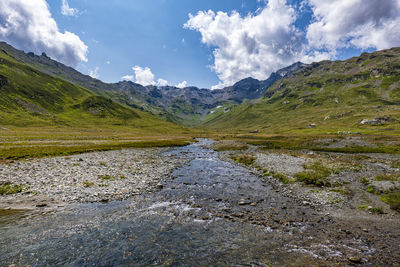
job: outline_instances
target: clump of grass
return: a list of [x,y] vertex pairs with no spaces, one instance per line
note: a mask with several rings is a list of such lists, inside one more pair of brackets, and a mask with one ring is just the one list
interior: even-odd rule
[[326,186],[330,188],[331,184],[327,179],[327,177],[331,175],[332,171],[332,170],[323,165],[321,162],[313,162],[312,164],[303,166],[306,170],[307,171],[300,172],[295,174],[295,178],[299,181],[304,183],[305,184],[320,187]]
[[280,173],[276,173],[272,175],[274,178],[285,184],[288,184],[290,181],[288,176],[284,174]]
[[100,187],[107,187],[108,185],[107,184],[103,184],[101,183],[97,185]]
[[393,161],[391,165],[392,168],[400,168],[400,161]]
[[384,214],[384,212],[382,208],[378,207],[374,207],[366,205],[360,205],[359,208],[360,210],[364,210],[369,212],[373,214]]
[[4,185],[0,185],[0,195],[8,195],[20,193],[27,189],[28,189],[28,187],[27,185],[11,184],[2,184]]
[[255,161],[257,159],[254,155],[246,154],[242,154],[244,155],[236,156],[232,156],[231,158],[237,162],[246,165],[252,165]]
[[114,181],[118,179],[114,176],[108,175],[101,175],[97,176],[104,182],[105,181]]
[[351,194],[352,193],[348,190],[343,188],[334,188],[329,191],[339,193],[343,195],[350,196]]
[[391,209],[395,210],[400,212],[400,192],[397,192],[393,193],[382,195],[380,199],[385,203],[389,204]]
[[365,185],[369,185],[370,183],[369,179],[366,177],[362,177],[360,181],[361,183]]
[[120,179],[126,179],[126,176],[121,174],[119,176]]
[[376,182],[377,181],[394,181],[398,180],[399,175],[397,174],[382,174],[375,177]]
[[107,165],[107,163],[103,161],[99,162],[99,165],[104,166],[106,167]]
[[371,186],[368,186],[366,190],[368,193],[375,194],[376,192],[376,190],[374,186],[373,185],[369,185]]
[[90,187],[94,185],[94,182],[86,181],[83,182],[84,187]]
[[367,210],[373,214],[384,214],[383,209],[379,207],[374,207]]

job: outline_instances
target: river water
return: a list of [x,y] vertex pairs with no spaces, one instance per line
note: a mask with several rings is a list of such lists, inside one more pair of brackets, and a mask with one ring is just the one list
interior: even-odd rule
[[203,146],[212,143],[206,139],[186,147],[174,148],[165,153],[165,157],[176,156],[190,159],[189,163],[173,172],[172,178],[166,181],[164,187],[157,192],[133,198],[122,202],[78,204],[68,206],[51,212],[27,211],[14,212],[6,211],[0,212],[0,266],[12,265],[49,266],[63,265],[69,266],[227,266],[306,265],[311,262],[316,263],[316,257],[297,248],[293,244],[306,242],[312,239],[307,232],[312,222],[306,220],[307,212],[291,200],[282,196],[247,169],[219,159],[218,153]]

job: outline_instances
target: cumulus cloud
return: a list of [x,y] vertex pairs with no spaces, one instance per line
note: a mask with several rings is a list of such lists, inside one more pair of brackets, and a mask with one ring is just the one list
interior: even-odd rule
[[79,14],[79,10],[75,8],[71,8],[67,0],[62,0],[62,2],[61,11],[62,15],[67,16],[77,16]]
[[160,86],[167,86],[168,85],[168,81],[164,79],[161,78],[157,80],[157,85]]
[[170,83],[167,80],[160,78],[155,83],[155,76],[152,72],[150,68],[146,67],[135,66],[131,69],[134,71],[134,75],[126,75],[121,78],[125,80],[133,81],[144,86],[153,85],[162,86],[166,86]]
[[239,80],[251,76],[258,79],[264,79],[268,77],[270,73],[280,68],[288,65],[300,59],[304,56],[304,34],[299,31],[294,25],[296,18],[296,11],[283,0],[270,0],[266,6],[258,13],[249,15],[242,17],[239,13],[234,11],[230,14],[223,12],[215,12],[210,10],[206,12],[200,11],[195,15],[189,14],[189,20],[184,24],[184,28],[199,31],[202,37],[202,42],[216,48],[213,50],[214,58],[214,64],[212,68],[217,74],[222,83],[213,88],[219,88],[230,85]]
[[329,1],[321,0],[309,0],[309,4],[313,10],[315,21],[309,25],[307,32],[307,38],[311,47],[318,49],[326,49],[334,53],[338,49],[353,46],[353,47],[365,49],[370,48],[382,49],[394,47],[400,44],[400,0],[367,0],[333,0]]
[[150,68],[147,67],[143,68],[139,66],[136,66],[132,68],[135,74],[135,79],[136,83],[138,83],[144,86],[151,85],[155,85],[155,81],[154,80],[155,76],[152,72]]
[[99,72],[98,74],[99,70],[99,67],[97,66],[96,65],[95,69],[91,70],[89,70],[89,76],[91,76],[93,78],[98,79],[99,77]]
[[34,52],[38,54],[44,52],[49,56],[70,66],[75,66],[81,61],[87,62],[87,54],[88,48],[85,44],[76,34],[66,31],[63,33],[59,31],[56,21],[52,17],[47,4],[46,0],[4,0],[0,2],[0,37],[6,41],[20,49]]
[[187,85],[187,81],[184,81],[182,82],[175,86],[178,88],[185,88]]
[[[195,15],[189,14],[189,20],[184,24],[184,28],[197,31],[201,34],[201,42],[208,45],[213,49],[214,62],[211,67],[217,74],[221,82],[212,88],[215,89],[230,85],[239,80],[250,76],[259,79],[265,79],[274,71],[298,61],[306,63],[328,59],[334,59],[340,49],[351,47],[359,49],[375,48],[382,49],[400,45],[400,0],[334,0],[330,1],[322,0],[304,0],[296,7],[289,5],[286,0],[269,0],[264,7],[260,8],[253,14],[242,16],[236,11],[230,13],[209,11],[200,11]],[[303,32],[295,26],[297,20],[306,9],[313,13],[313,18],[309,26]]]

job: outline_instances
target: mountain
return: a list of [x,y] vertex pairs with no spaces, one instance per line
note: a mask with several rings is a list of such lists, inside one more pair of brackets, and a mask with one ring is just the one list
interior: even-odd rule
[[232,86],[217,90],[201,89],[194,87],[179,88],[171,86],[158,87],[154,86],[144,86],[128,81],[124,81],[109,84],[80,73],[74,69],[51,59],[44,53],[39,56],[30,52],[28,53],[16,49],[4,42],[0,42],[0,50],[18,60],[33,67],[51,76],[57,77],[90,90],[95,93],[132,107],[136,109],[146,110],[167,120],[178,124],[191,126],[198,125],[206,116],[214,111],[216,107],[223,106],[226,108],[239,104],[246,100],[254,100],[260,98],[273,83],[305,65],[299,62],[274,73],[265,81],[261,81],[251,78],[243,79]]
[[[57,68],[57,63],[49,59],[44,55],[37,57],[28,64],[20,61],[18,57],[0,48],[0,124],[16,126],[74,126],[84,128],[89,127],[100,128],[127,127],[144,132],[161,132],[182,131],[181,127],[164,121],[146,112],[123,105],[108,98],[97,94],[85,88],[54,76],[50,76]],[[46,73],[32,67],[37,65],[36,60],[54,63],[54,67]],[[21,55],[21,57],[30,57],[30,55]]]
[[353,131],[369,133],[380,131],[395,132],[399,131],[400,111],[400,48],[394,48],[371,53],[364,53],[357,57],[342,61],[324,61],[304,66],[290,73],[270,86],[256,103],[246,102],[232,108],[226,112],[213,113],[201,126],[216,129],[239,129],[250,131],[257,129],[261,132],[322,132]]

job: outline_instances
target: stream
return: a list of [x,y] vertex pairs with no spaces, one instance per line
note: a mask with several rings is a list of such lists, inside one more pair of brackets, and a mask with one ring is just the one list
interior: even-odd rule
[[164,154],[165,157],[176,156],[190,159],[189,163],[175,170],[171,179],[166,180],[162,189],[154,193],[138,196],[123,202],[73,204],[53,211],[0,211],[0,266],[16,265],[45,266],[197,266],[279,266],[316,264],[322,258],[299,247],[302,243],[315,242],[312,236],[312,227],[317,219],[320,226],[324,224],[323,218],[290,199],[283,196],[246,168],[219,159],[218,153],[203,146],[213,143],[209,140],[201,140],[185,147],[173,148]]

